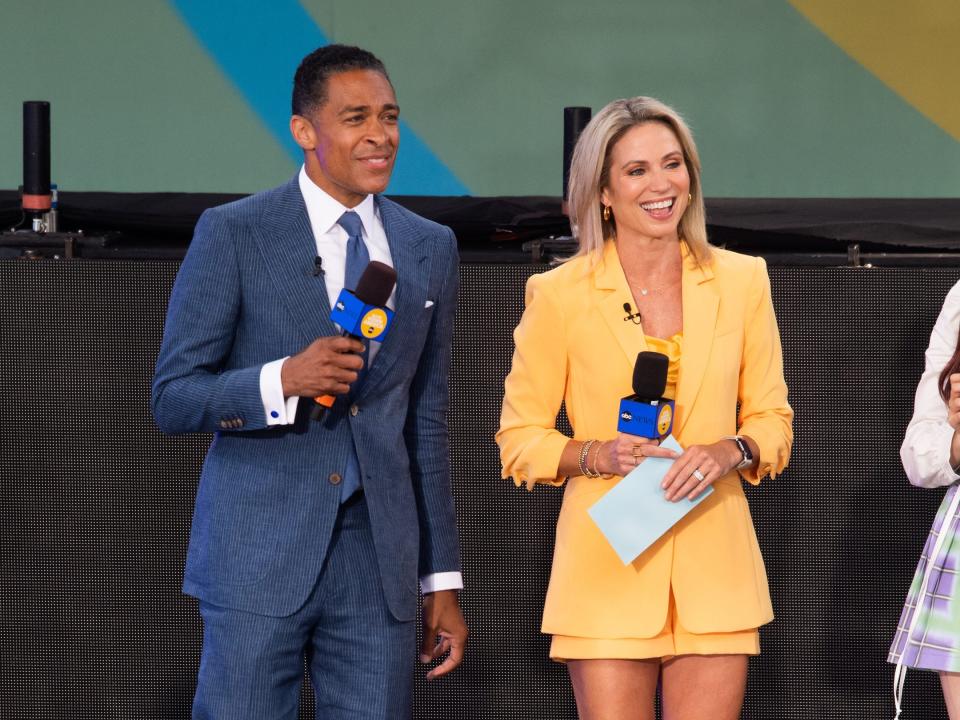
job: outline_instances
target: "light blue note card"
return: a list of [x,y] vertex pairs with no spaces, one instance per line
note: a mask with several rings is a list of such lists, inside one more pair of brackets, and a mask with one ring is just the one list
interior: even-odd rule
[[[630,563],[713,491],[712,485],[691,501],[685,497],[677,502],[671,502],[665,499],[660,483],[674,460],[666,458],[648,457],[629,473],[587,511],[625,565]],[[661,447],[669,448],[681,454],[683,450],[671,434],[660,443]]]

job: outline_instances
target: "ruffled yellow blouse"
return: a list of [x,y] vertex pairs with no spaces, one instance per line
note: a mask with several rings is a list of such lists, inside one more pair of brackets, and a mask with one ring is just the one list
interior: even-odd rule
[[664,393],[664,398],[675,399],[678,380],[682,342],[682,333],[677,333],[667,339],[646,335],[645,336],[648,351],[658,352],[667,356],[669,360],[666,387]]

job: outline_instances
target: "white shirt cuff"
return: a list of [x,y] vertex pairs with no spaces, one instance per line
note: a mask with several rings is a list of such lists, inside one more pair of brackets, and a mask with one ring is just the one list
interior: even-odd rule
[[425,576],[420,578],[421,593],[424,594],[445,590],[458,590],[464,587],[461,572],[442,572]]
[[935,421],[922,418],[917,422],[911,422],[901,449],[901,457],[904,469],[911,484],[920,487],[934,488],[951,485],[959,479],[949,463],[950,452],[954,431],[945,421]]
[[281,375],[282,364],[289,358],[285,357],[265,364],[261,368],[259,379],[259,387],[267,426],[293,424],[295,417],[299,398],[295,396],[284,398],[283,393]]

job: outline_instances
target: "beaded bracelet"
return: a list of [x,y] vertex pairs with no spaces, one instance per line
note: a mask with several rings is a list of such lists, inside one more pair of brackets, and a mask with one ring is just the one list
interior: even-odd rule
[[592,477],[591,472],[586,466],[586,459],[590,449],[596,441],[594,440],[588,440],[581,445],[578,460],[578,467],[582,475],[588,477]]

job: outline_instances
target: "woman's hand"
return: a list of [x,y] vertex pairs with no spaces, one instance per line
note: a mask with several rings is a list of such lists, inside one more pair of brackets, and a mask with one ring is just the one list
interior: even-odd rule
[[960,465],[960,373],[956,373],[949,376],[950,390],[947,403],[948,415],[947,420],[949,425],[955,430],[951,440],[951,445],[949,457],[949,464],[954,468]]
[[950,390],[948,402],[948,423],[955,431],[960,430],[960,373],[956,373],[949,376]]
[[596,463],[596,468],[600,473],[624,476],[634,469],[646,457],[660,457],[677,458],[678,456],[674,451],[659,447],[659,440],[621,433],[613,440],[605,441],[600,448]]
[[725,439],[709,445],[693,445],[687,448],[670,468],[664,477],[661,486],[665,491],[665,499],[676,502],[685,497],[692,500],[702,493],[707,487],[741,463],[742,454],[734,441]]

